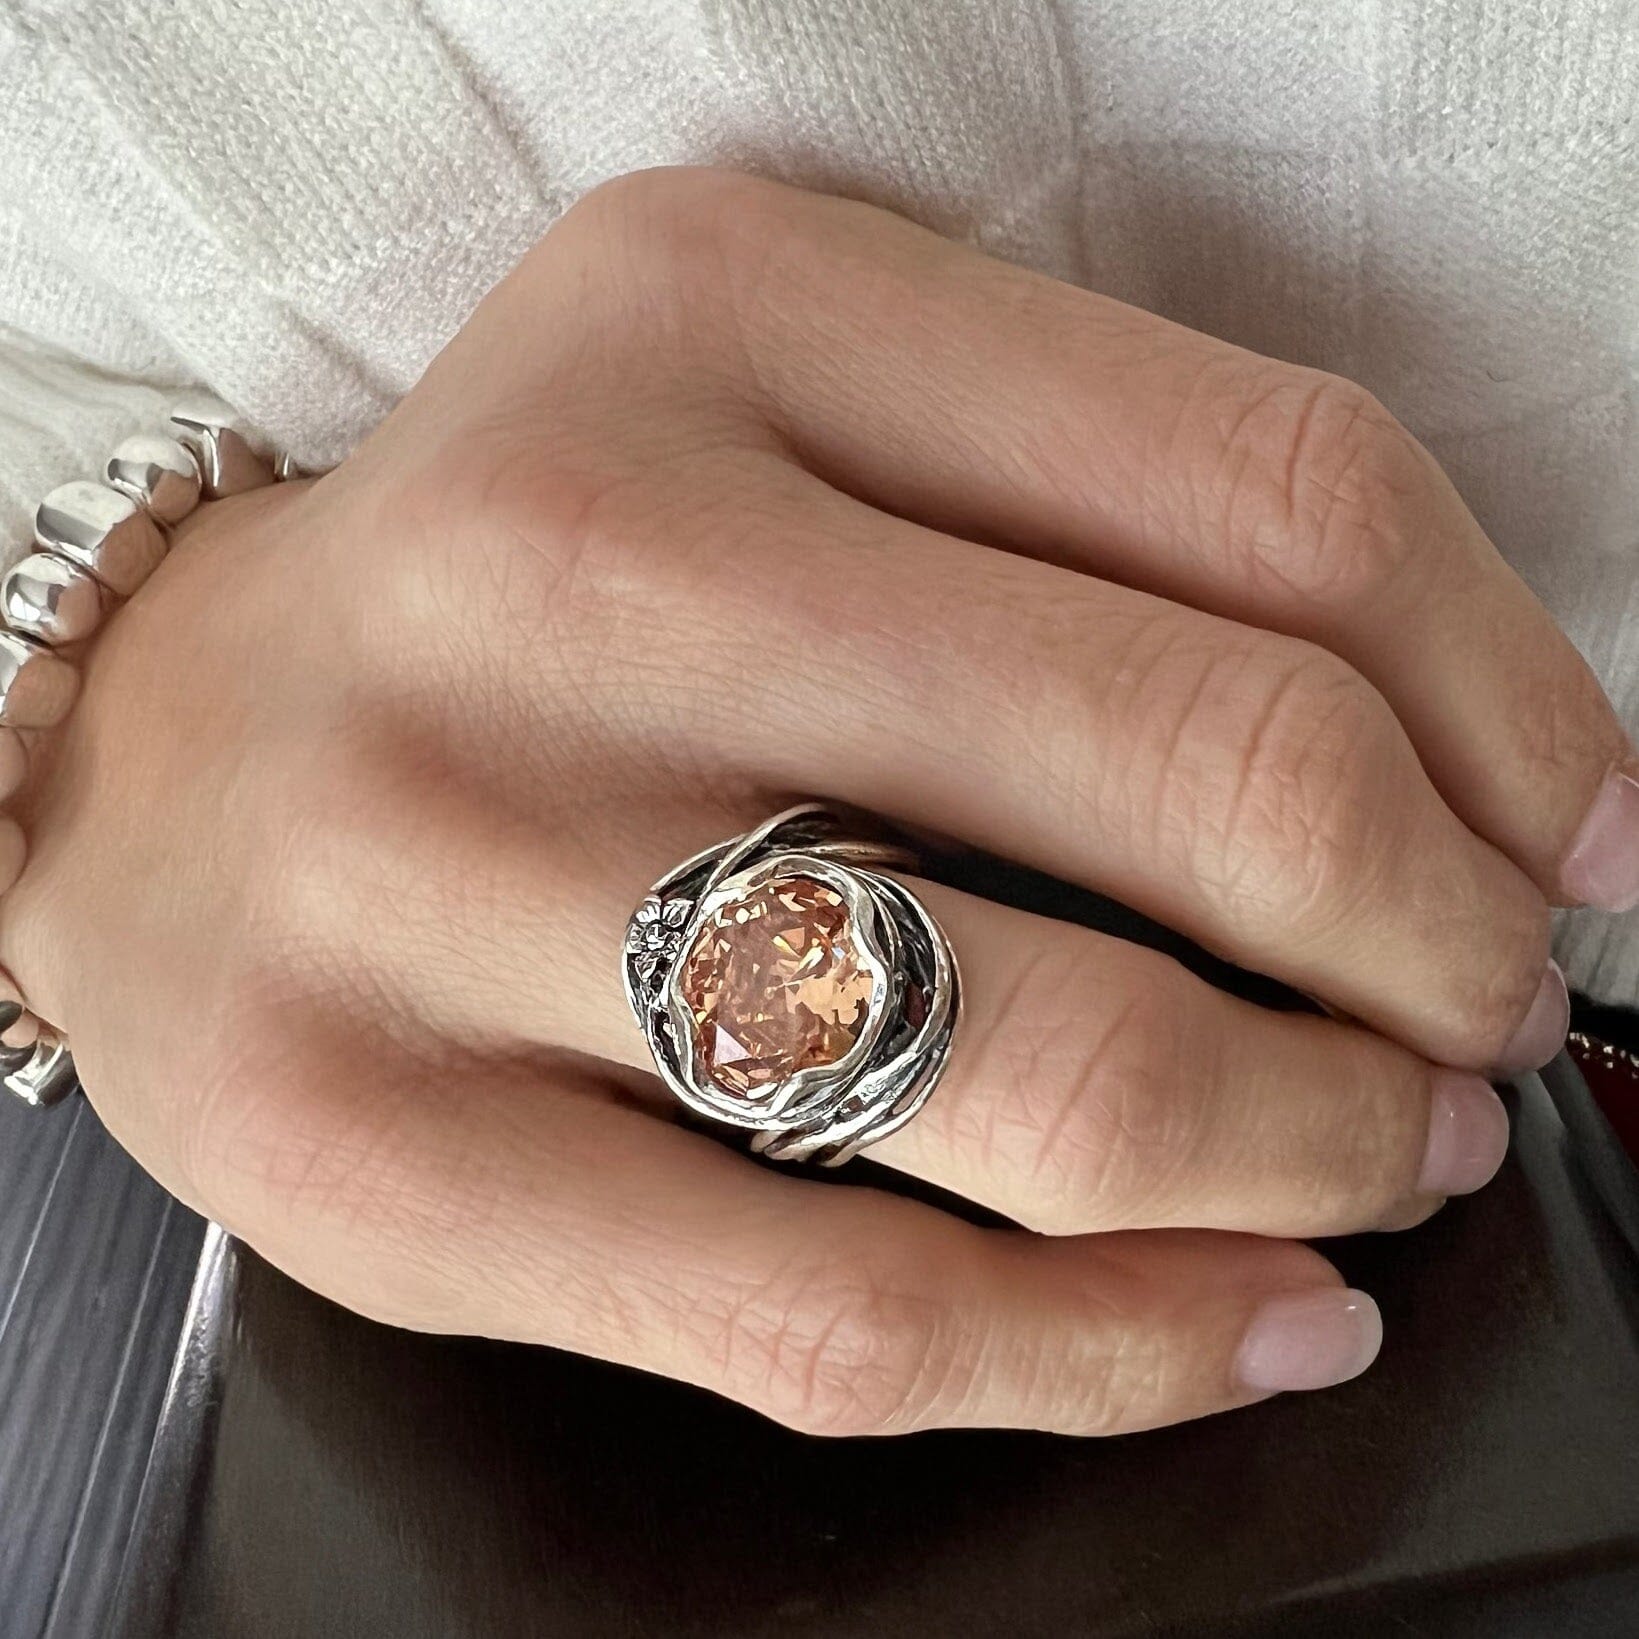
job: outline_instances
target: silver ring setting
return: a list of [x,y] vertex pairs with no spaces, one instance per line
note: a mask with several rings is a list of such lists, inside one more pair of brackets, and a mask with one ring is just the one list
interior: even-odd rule
[[752,1148],[774,1159],[838,1165],[909,1122],[931,1094],[946,1065],[960,1005],[959,971],[945,933],[916,896],[886,870],[914,867],[914,854],[821,804],[807,803],[687,860],[654,885],[627,925],[622,967],[626,994],[663,1081],[683,1104],[700,1115],[752,1132]]

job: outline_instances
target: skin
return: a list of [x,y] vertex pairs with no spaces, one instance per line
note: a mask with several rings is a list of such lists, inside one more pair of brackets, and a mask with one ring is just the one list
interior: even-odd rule
[[[1241,1339],[1264,1303],[1342,1284],[1304,1238],[1418,1220],[1439,1203],[1418,1189],[1439,1070],[1499,1063],[1542,983],[1561,863],[1606,774],[1632,754],[1596,683],[1421,449],[1364,391],[985,258],[871,208],[707,170],[627,177],[584,199],[486,302],[385,425],[333,475],[207,506],[179,530],[169,560],[91,648],[81,705],[40,747],[21,809],[34,852],[7,904],[0,953],[39,1011],[69,1031],[88,1090],[113,1131],[166,1185],[311,1287],[392,1324],[554,1343],[701,1383],[811,1432],[865,1433],[973,1423],[1112,1433],[1199,1415],[1260,1397],[1235,1374]],[[943,889],[925,891],[963,960],[968,1010],[947,1083],[879,1157],[1011,1215],[1020,1230],[977,1229],[924,1204],[766,1169],[672,1121],[614,978],[626,915],[662,870],[803,794],[838,797],[1096,887],[1328,1003],[1331,1018],[1278,1016],[1217,994],[1159,955]]]

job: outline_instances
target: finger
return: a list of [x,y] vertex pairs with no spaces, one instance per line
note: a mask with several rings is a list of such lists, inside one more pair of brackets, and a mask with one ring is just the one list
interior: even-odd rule
[[1156,951],[996,905],[931,883],[917,889],[946,930],[962,960],[964,1014],[946,1077],[915,1120],[872,1150],[873,1156],[1046,1232],[1067,1233],[1155,1227],[1204,1227],[1294,1237],[1339,1235],[1425,1217],[1432,1201],[1477,1190],[1494,1175],[1506,1152],[1509,1128],[1502,1102],[1480,1076],[1437,1066],[1359,1027],[1302,1014],[1274,1013],[1218,991]]
[[959,534],[1005,543],[1243,621],[1323,643],[1376,684],[1404,724],[1436,786],[1470,826],[1510,854],[1552,898],[1622,909],[1639,900],[1639,801],[1631,745],[1587,665],[1491,544],[1431,457],[1361,388],[1326,374],[1265,359],[1112,300],[999,263],[872,208],[761,183],[671,178],[639,199],[733,224],[717,282],[730,302],[745,375],[792,446],[820,473],[887,508]]
[[[556,650],[575,652],[586,697],[619,699],[624,727],[674,766],[714,770],[705,785],[770,812],[780,791],[827,795],[938,830],[1103,890],[1217,952],[1321,997],[1438,1062],[1469,1068],[1543,1063],[1562,1041],[1568,1012],[1562,979],[1547,963],[1548,909],[1532,883],[1496,849],[1473,835],[1439,798],[1383,697],[1329,652],[1057,568],[949,538],[882,514],[776,462],[757,480],[735,471],[745,523],[714,528],[696,551],[674,531],[658,539],[653,504],[605,512],[599,541],[582,543],[576,571],[580,597],[619,606],[624,629],[645,633],[641,661],[576,645],[573,614],[546,641],[510,655],[504,686],[524,701],[556,696]],[[628,802],[615,821],[638,835],[650,879],[668,864],[657,830],[674,792]],[[603,847],[575,867],[595,880],[621,868]]]
[[[343,1100],[332,1078],[296,1063],[221,1132],[211,1212],[290,1274],[353,1307],[395,1324],[545,1343],[663,1373],[723,1393],[789,1425],[821,1434],[885,1433],[940,1426],[1003,1426],[1108,1434],[1203,1415],[1286,1389],[1325,1386],[1365,1368],[1380,1332],[1371,1299],[1348,1291],[1320,1256],[1294,1244],[1201,1234],[1043,1242],[1016,1232],[976,1229],[916,1202],[772,1174],[706,1140],[614,1102],[593,1083],[548,1082],[526,1068],[447,1067],[435,1076],[384,1049]],[[359,1041],[335,1042],[357,1063]],[[453,1068],[464,1092],[447,1097]],[[303,1032],[320,1063],[331,1057]]]
[[[951,540],[836,497],[832,511],[808,504],[812,546],[782,539],[778,573],[793,616],[777,625],[789,669],[774,654],[723,685],[743,712],[745,753],[789,789],[821,789],[1094,886],[1235,961],[1322,998],[1436,1061],[1475,1069],[1543,1063],[1562,1043],[1568,1012],[1563,981],[1548,963],[1548,920],[1542,896],[1505,856],[1464,827],[1433,789],[1409,740],[1380,695],[1329,652],[1090,578]],[[770,625],[768,609],[742,604],[730,631],[750,655]],[[851,682],[816,712],[812,683],[846,668]]]
[[[1439,1198],[1480,1188],[1500,1165],[1509,1132],[1500,1102],[1480,1078],[1438,1066],[1355,1025],[1264,1010],[1220,993],[1162,954],[927,883],[921,892],[950,935],[964,970],[964,1014],[947,1078],[916,1122],[876,1151],[881,1159],[1006,1213],[1031,1228],[1059,1233],[1146,1227],[1206,1227],[1287,1236],[1335,1234],[1404,1222]],[[421,858],[390,822],[351,800],[338,806],[358,819],[354,845],[307,855],[323,868],[304,899],[352,940],[349,970],[370,973],[374,995],[357,999],[362,1013],[388,996],[394,1011],[467,1043],[505,1049],[545,1040],[646,1070],[648,1054],[616,980],[617,952],[634,882],[657,876],[661,849],[673,860],[762,816],[749,806],[738,816],[647,812],[602,826],[598,856],[573,872],[532,829],[512,839],[458,805],[484,801],[454,782],[433,782],[412,838],[473,834],[458,892],[439,874],[448,844]]]
[[[874,1157],[1006,1214],[1030,1229],[1060,1234],[1156,1227],[1212,1228],[1282,1236],[1336,1235],[1403,1222],[1438,1199],[1479,1189],[1498,1169],[1507,1146],[1508,1121],[1499,1099],[1479,1076],[1440,1067],[1359,1027],[1307,1015],[1273,1013],[1219,992],[1161,953],[924,882],[917,889],[950,936],[963,968],[963,1016],[946,1078],[914,1123],[873,1150]],[[623,921],[627,905],[593,906],[520,855],[510,881],[472,901],[474,925],[445,901],[437,919],[402,924],[360,958],[399,1010],[469,1042],[511,1046],[543,1039],[647,1071],[651,1060],[615,979],[607,938],[560,937],[566,926]]]

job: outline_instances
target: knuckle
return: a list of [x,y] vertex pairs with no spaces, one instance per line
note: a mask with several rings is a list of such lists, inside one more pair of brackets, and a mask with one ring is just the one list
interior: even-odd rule
[[562,214],[518,270],[525,280],[537,266],[554,266],[562,257],[603,268],[610,275],[643,277],[657,271],[656,262],[677,250],[690,225],[683,207],[692,173],[688,168],[660,167],[629,172],[604,180],[580,195]]
[[[1030,996],[1034,1029],[998,1031],[977,1056],[973,1083],[985,1089],[983,1130],[972,1136],[982,1167],[1014,1173],[1021,1183],[1015,1214],[1028,1228],[1048,1234],[1077,1234],[1147,1218],[1190,1153],[1199,1114],[1198,1086],[1204,1065],[1185,1066],[1197,1047],[1188,1038],[1183,970],[1168,963],[1134,963],[1129,973],[1112,951],[1080,941],[1055,941],[1034,959],[1023,976],[1022,993]],[[1109,1007],[1088,1009],[1089,996],[1117,998]]]
[[341,1131],[346,1116],[323,1091],[323,1069],[296,983],[271,963],[256,972],[248,963],[222,985],[218,1003],[224,1021],[213,1047],[206,1051],[215,1094],[202,1100],[188,1126],[198,1175],[209,1179],[226,1200],[253,1201],[296,1212],[329,1206],[352,1175],[365,1112],[362,1105],[351,1107],[351,1117],[360,1123],[350,1135]]
[[[1586,812],[1586,784],[1627,753],[1621,731],[1596,675],[1562,633],[1545,620],[1541,643],[1521,645],[1517,663],[1529,684],[1518,695],[1530,701],[1530,708],[1513,713],[1512,722],[1526,776],[1541,789],[1583,794],[1585,801],[1577,806]],[[1551,861],[1543,861],[1545,878],[1556,881],[1562,847]]]
[[236,981],[245,989],[232,1010],[254,1014],[264,995],[271,995],[270,1012],[277,1007],[279,976],[306,972],[336,987],[341,982],[342,953],[357,948],[359,928],[381,925],[382,905],[397,903],[389,888],[399,860],[400,844],[409,816],[396,803],[384,770],[388,746],[368,744],[372,729],[361,721],[347,723],[314,752],[312,764],[260,818],[268,845],[283,836],[277,868],[258,872],[252,888],[254,899],[241,947],[243,968]]
[[1551,949],[1551,925],[1546,906],[1532,895],[1531,902],[1499,911],[1494,956],[1464,984],[1459,980],[1452,1004],[1453,1025],[1464,1039],[1466,1060],[1476,1064],[1496,1063],[1530,1011],[1544,980]]
[[601,235],[619,231],[627,221],[650,224],[678,198],[681,186],[696,168],[679,166],[645,167],[612,176],[583,191],[563,214],[551,232],[563,236],[578,233]]
[[[543,643],[591,631],[615,634],[624,628],[622,589],[637,573],[635,558],[657,539],[654,490],[613,455],[594,456],[565,446],[547,460],[531,427],[512,424],[476,427],[451,436],[436,463],[409,478],[392,501],[391,539],[414,542],[416,549],[379,564],[374,592],[398,618],[379,626],[388,637],[409,632],[478,675],[507,668],[516,653],[540,653]],[[450,620],[451,609],[483,618]]]
[[508,388],[531,395],[537,423],[596,406],[617,426],[631,426],[635,405],[648,404],[676,412],[708,405],[725,416],[750,408],[743,327],[745,299],[762,290],[769,265],[796,262],[784,249],[813,244],[814,197],[779,183],[719,168],[678,166],[634,172],[605,181],[579,197],[487,297],[449,351],[468,370],[434,364],[469,388],[478,348],[486,394],[494,400]]
[[713,231],[719,223],[750,220],[769,209],[773,200],[791,192],[780,185],[727,167],[707,165],[675,165],[645,168],[615,176],[589,189],[564,213],[561,228],[598,234],[653,233],[662,238],[702,228]]
[[1401,737],[1390,707],[1365,679],[1328,652],[1294,644],[1253,683],[1224,749],[1229,762],[1217,802],[1202,805],[1194,863],[1203,883],[1243,917],[1282,931],[1289,944],[1328,932],[1377,886],[1392,839]]
[[1370,393],[1350,381],[1316,372],[1274,366],[1271,377],[1252,391],[1218,457],[1217,482],[1229,515],[1228,537],[1242,544],[1249,576],[1262,590],[1347,613],[1404,585],[1426,527],[1433,494],[1431,461],[1414,439]]
[[914,1292],[904,1278],[862,1266],[796,1274],[746,1294],[726,1316],[727,1381],[735,1394],[784,1425],[812,1435],[843,1436],[903,1432],[923,1425],[935,1416],[943,1390],[940,1364],[946,1349],[946,1325],[937,1300]]
[[1339,1233],[1376,1227],[1415,1187],[1427,1135],[1430,1091],[1428,1066],[1422,1060],[1392,1045],[1366,1037],[1354,1044],[1366,1051],[1345,1051],[1335,1056],[1336,1075],[1321,1141],[1312,1148],[1314,1159],[1301,1178],[1303,1192],[1293,1225],[1300,1233],[1318,1226]]
[[1089,1437],[1108,1437],[1150,1426],[1175,1396],[1180,1367],[1175,1350],[1161,1338],[1133,1325],[1122,1325],[1106,1349],[1089,1366],[1077,1400],[1077,1415],[1072,1432]]
[[477,1177],[489,1164],[477,1147],[448,1146],[433,1160],[425,1151],[405,1103],[390,1086],[350,1080],[345,1098],[337,1095],[337,1068],[345,1051],[326,1009],[308,999],[311,981],[272,971],[241,976],[229,990],[234,1023],[214,1058],[214,1092],[201,1100],[190,1126],[188,1161],[210,1215],[313,1290],[374,1321],[420,1330],[445,1330],[471,1306],[471,1284],[435,1250],[472,1229],[476,1214],[498,1209],[496,1192]]
[[622,481],[601,462],[544,457],[536,428],[510,421],[501,426],[478,424],[448,438],[437,463],[404,486],[400,509],[405,515],[435,520],[433,537],[458,545],[460,550],[492,548],[509,560],[521,554],[554,560],[580,540]]
[[[747,426],[708,417],[661,416],[650,430],[603,437],[595,429],[565,430],[546,454],[537,421],[505,413],[446,435],[437,460],[406,473],[387,501],[392,515],[372,520],[374,536],[413,546],[377,561],[373,590],[403,616],[388,629],[426,634],[430,622],[460,643],[458,627],[481,632],[483,641],[461,658],[481,661],[492,648],[509,655],[513,637],[536,653],[549,634],[583,650],[585,634],[622,639],[657,618],[666,629],[684,626],[679,595],[730,577],[749,553],[764,549],[768,531],[788,519],[787,474]],[[478,606],[484,620],[451,621],[448,612]]]
[[785,238],[802,215],[803,193],[779,183],[718,166],[671,166],[632,172],[609,180],[588,191],[561,217],[536,254],[548,259],[568,248],[596,263],[602,284],[611,282],[660,304],[660,312],[678,312],[685,304],[694,324],[704,319],[701,303],[718,292],[729,293],[745,257],[760,262],[770,245]]

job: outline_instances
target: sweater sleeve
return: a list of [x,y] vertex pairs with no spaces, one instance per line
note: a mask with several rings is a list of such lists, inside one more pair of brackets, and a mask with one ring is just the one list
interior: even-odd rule
[[126,435],[160,425],[177,389],[176,383],[140,380],[113,373],[0,324],[0,566],[12,564],[31,548],[33,510],[50,488],[75,478],[97,478],[110,450]]

